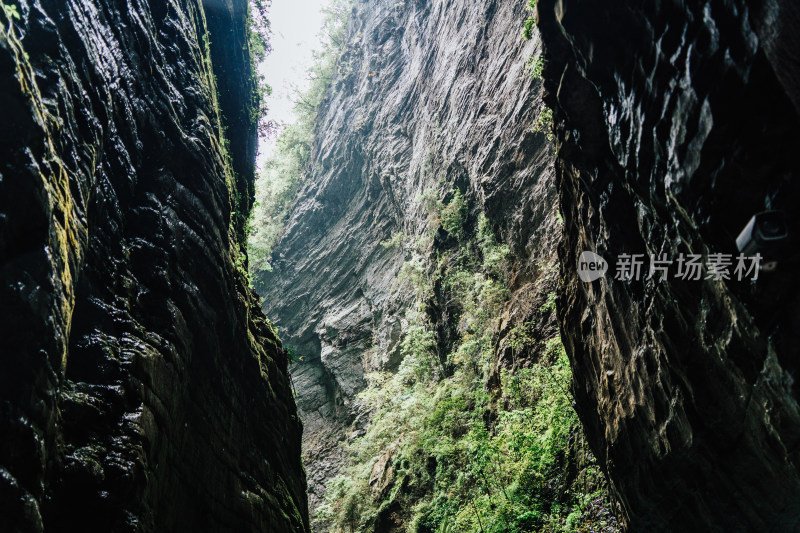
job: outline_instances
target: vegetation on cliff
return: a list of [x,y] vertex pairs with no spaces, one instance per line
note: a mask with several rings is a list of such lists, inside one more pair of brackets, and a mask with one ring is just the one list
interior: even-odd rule
[[[571,405],[569,365],[558,335],[543,339],[533,337],[531,324],[519,324],[510,333],[511,348],[521,356],[540,343],[544,356],[528,367],[499,371],[500,387],[489,384],[498,373],[493,366],[499,321],[510,294],[508,288],[512,257],[507,246],[497,243],[484,216],[470,217],[463,194],[456,189],[443,203],[431,191],[419,199],[431,208],[432,230],[421,236],[397,234],[383,245],[405,247],[409,258],[397,279],[415,292],[415,303],[406,311],[401,363],[396,370],[369,374],[369,387],[358,396],[360,408],[371,416],[364,434],[343,443],[348,464],[329,484],[326,503],[317,510],[315,521],[336,531],[379,531],[404,529],[410,531],[580,531],[591,525],[595,531],[614,530],[615,519],[608,514],[603,480],[580,435],[577,418]],[[441,343],[440,329],[454,326],[457,334],[452,344]],[[553,312],[552,300],[539,311],[545,316]]]
[[[278,136],[274,152],[268,159],[256,180],[256,204],[248,230],[248,247],[250,262],[250,271],[257,286],[260,280],[259,273],[271,270],[270,259],[273,245],[279,237],[298,189],[302,185],[313,142],[314,128],[318,108],[335,73],[343,45],[346,19],[352,0],[335,0],[328,6],[321,34],[321,48],[316,54],[316,61],[309,72],[310,82],[308,89],[299,94],[294,110],[297,120],[283,127]],[[266,131],[273,134],[278,126],[270,123]]]

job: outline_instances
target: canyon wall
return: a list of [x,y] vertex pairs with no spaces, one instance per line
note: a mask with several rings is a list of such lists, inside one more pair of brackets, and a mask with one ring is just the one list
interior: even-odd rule
[[307,531],[305,484],[300,458],[300,429],[287,373],[287,357],[248,284],[243,244],[244,222],[252,201],[257,112],[246,25],[245,0],[131,0],[8,0],[0,4],[0,91],[4,116],[0,178],[0,456],[0,529],[4,531]]
[[[430,2],[358,1],[353,8],[337,73],[320,108],[309,171],[272,257],[273,271],[262,273],[264,308],[301,360],[291,368],[299,407],[305,425],[304,450],[312,511],[322,500],[326,483],[341,467],[342,451],[336,444],[360,434],[368,420],[354,403],[355,395],[366,387],[365,374],[377,370],[396,370],[401,360],[400,346],[406,326],[404,313],[414,295],[408,284],[398,280],[398,273],[410,254],[406,247],[380,245],[399,233],[417,239],[431,229],[431,215],[426,204],[431,197],[449,200],[456,189],[464,193],[473,221],[467,231],[475,231],[474,217],[484,212],[498,238],[511,246],[515,258],[511,303],[506,310],[497,349],[498,366],[511,366],[503,334],[538,313],[536,337],[543,340],[556,331],[554,317],[539,311],[555,285],[555,255],[559,232],[550,143],[535,126],[541,107],[541,84],[526,71],[526,62],[539,53],[539,39],[523,40],[520,32],[527,13],[524,3],[513,0],[478,2],[439,0]],[[437,342],[446,346],[456,323],[445,304],[430,312],[432,320],[438,323]],[[422,260],[427,270],[435,269],[435,243],[424,251]]]
[[[800,429],[800,411],[797,402],[798,336],[797,241],[799,216],[796,207],[800,166],[794,152],[800,144],[800,123],[798,119],[797,6],[792,2],[723,1],[643,3],[539,0],[538,23],[546,49],[545,85],[555,118],[558,150],[556,170],[565,230],[560,250],[562,283],[558,303],[562,336],[573,366],[577,410],[596,456],[606,469],[631,531],[795,531],[800,523]],[[718,279],[681,280],[673,263],[669,279],[615,280],[615,260],[622,254],[656,254],[677,262],[680,254],[738,254],[735,239],[753,215],[764,210],[781,211],[790,234],[777,256],[777,270],[760,272],[757,280]],[[606,277],[588,284],[577,279],[578,255],[585,250],[594,251],[611,263]]]

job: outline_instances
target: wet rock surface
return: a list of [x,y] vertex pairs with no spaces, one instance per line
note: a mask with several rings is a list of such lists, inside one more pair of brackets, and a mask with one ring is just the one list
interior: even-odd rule
[[[300,428],[286,371],[287,359],[246,280],[240,248],[243,224],[231,212],[248,213],[251,201],[255,131],[251,112],[253,83],[248,59],[244,0],[194,1],[17,0],[0,5],[0,92],[4,117],[0,190],[0,531],[304,531],[307,527],[305,483],[300,462]],[[230,146],[222,140],[227,128]]]
[[[632,3],[539,0],[539,25],[546,50],[545,85],[555,118],[558,143],[557,180],[566,231],[559,252],[564,283],[558,295],[562,336],[573,366],[576,406],[596,456],[605,465],[631,531],[795,531],[800,523],[798,369],[797,289],[798,167],[797,62],[796,32],[786,31],[797,11],[794,3],[732,1]],[[621,253],[664,254],[675,261],[680,254],[737,253],[735,238],[754,214],[767,209],[782,211],[791,234],[774,273],[762,272],[755,283],[726,280],[687,281],[671,278],[624,282],[614,279],[614,262]],[[613,263],[608,276],[585,284],[577,276],[578,256],[584,249],[594,251]]]
[[[541,103],[541,84],[525,72],[525,62],[539,52],[538,40],[523,41],[519,33],[527,13],[523,1],[467,2],[463,1],[399,2],[382,1],[356,2],[338,72],[320,110],[308,176],[272,257],[273,272],[264,275],[263,306],[302,361],[291,367],[299,409],[304,421],[304,448],[312,514],[325,492],[325,482],[338,472],[342,456],[336,442],[358,435],[369,420],[354,404],[355,395],[365,387],[365,372],[398,368],[405,310],[412,297],[410,288],[397,280],[399,269],[409,257],[404,247],[387,247],[380,244],[400,232],[416,239],[432,224],[423,196],[432,192],[449,200],[448,191],[459,190],[466,194],[473,221],[479,212],[485,213],[499,238],[510,245],[518,258],[512,289],[516,295],[507,312],[504,332],[538,312],[555,281],[543,282],[543,275],[554,266],[559,230],[552,167],[552,151],[543,133],[533,132]],[[434,312],[440,342],[447,344],[448,310],[445,306]],[[511,366],[500,342],[497,365]],[[552,334],[554,321],[544,317],[538,325]]]

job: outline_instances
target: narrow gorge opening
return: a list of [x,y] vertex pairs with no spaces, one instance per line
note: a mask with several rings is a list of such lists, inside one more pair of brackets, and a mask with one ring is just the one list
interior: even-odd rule
[[[252,281],[293,360],[290,367],[300,417],[304,423],[303,456],[309,487],[309,507],[314,531],[536,531],[544,529],[619,531],[619,526],[602,471],[590,451],[572,404],[570,365],[559,334],[555,309],[559,267],[556,251],[562,229],[554,183],[552,113],[542,100],[543,52],[533,21],[535,5],[447,6],[341,0],[327,4],[315,60],[307,69],[308,85],[294,95],[294,121],[280,126],[260,169],[248,245]],[[273,0],[272,34],[282,35],[314,6],[295,7]],[[272,44],[276,63],[302,64],[308,42]],[[507,182],[500,191],[486,184]]]

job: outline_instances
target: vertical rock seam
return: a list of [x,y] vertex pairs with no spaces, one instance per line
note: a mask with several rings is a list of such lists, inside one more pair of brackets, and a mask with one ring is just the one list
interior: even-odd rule
[[255,142],[252,75],[246,29],[246,0],[129,0],[7,0],[0,4],[0,93],[4,113],[0,175],[0,512],[1,531],[252,531],[291,532],[308,530],[304,475],[300,461],[300,429],[287,373],[287,357],[247,282],[241,223],[252,202]]
[[[728,1],[635,3],[539,0],[539,26],[546,51],[545,85],[555,118],[558,147],[556,173],[566,231],[560,249],[563,282],[558,303],[562,336],[573,366],[576,406],[596,456],[604,464],[632,531],[796,531],[800,523],[800,412],[797,401],[799,295],[797,281],[799,213],[796,206],[800,165],[793,149],[800,145],[800,122],[796,111],[798,79],[796,29],[788,30],[798,11],[791,1]],[[762,272],[755,284],[731,280],[616,280],[611,274],[593,283],[581,283],[576,272],[579,253],[590,249],[612,262],[622,253],[663,254],[674,261],[683,254],[737,253],[735,238],[754,214],[767,209],[783,211],[791,240],[775,272]]]

